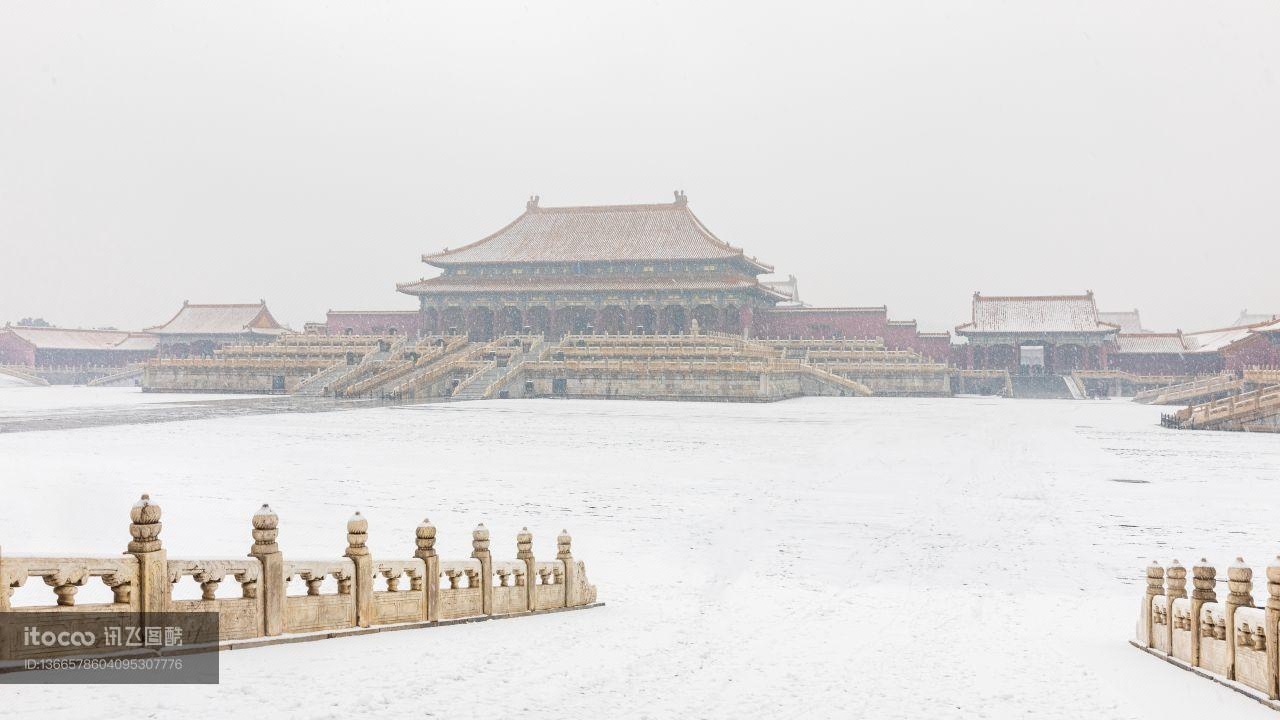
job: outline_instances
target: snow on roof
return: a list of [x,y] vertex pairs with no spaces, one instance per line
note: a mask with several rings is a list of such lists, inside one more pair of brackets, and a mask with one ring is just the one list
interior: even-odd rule
[[1201,353],[1216,352],[1231,344],[1243,339],[1250,335],[1256,328],[1260,328],[1263,324],[1258,324],[1216,329],[1184,334],[1184,339],[1190,349]]
[[1080,295],[1034,296],[982,296],[976,292],[973,297],[971,322],[957,327],[957,333],[1077,332],[1115,332],[1118,328],[1100,321],[1092,293]]
[[39,349],[102,350],[151,350],[155,348],[155,338],[152,336],[124,331],[16,326],[8,326],[2,329],[13,334]]
[[1117,337],[1117,352],[1122,353],[1153,354],[1181,354],[1186,352],[1190,349],[1185,345],[1183,337],[1180,333],[1158,333],[1146,332],[1129,334],[1122,332]]
[[1131,310],[1133,311],[1111,312],[1098,312],[1098,318],[1100,322],[1111,324],[1119,326],[1121,333],[1132,334],[1146,332],[1142,326],[1138,309]]
[[[462,247],[423,256],[423,261],[440,267],[476,263],[539,263],[665,260],[704,260],[744,257],[743,251],[720,240],[706,228],[689,209],[684,194],[677,191],[675,202],[666,204],[560,207],[540,207],[536,197],[528,202],[526,211],[505,227],[480,240]],[[757,261],[748,260],[765,272],[771,272],[773,268]]]
[[193,304],[186,302],[176,315],[164,325],[146,329],[150,332],[162,335],[239,335],[248,333],[259,334],[278,334],[288,331],[273,318],[263,302],[252,304]]
[[1280,318],[1274,321],[1259,327],[1254,328],[1253,332],[1264,333],[1280,333]]

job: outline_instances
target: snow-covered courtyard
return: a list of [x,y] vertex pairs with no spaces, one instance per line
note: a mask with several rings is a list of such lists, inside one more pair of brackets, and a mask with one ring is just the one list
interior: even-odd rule
[[[4,687],[4,717],[467,717],[1264,718],[1274,714],[1234,692],[1130,648],[1146,562],[1208,558],[1222,568],[1239,553],[1260,569],[1280,547],[1271,511],[1280,501],[1280,436],[1161,430],[1158,409],[1129,403],[976,399],[811,398],[772,404],[499,401],[0,434],[0,543],[7,552],[123,552],[130,505],[145,491],[164,507],[163,541],[171,556],[242,556],[249,546],[249,515],[265,501],[278,512],[285,556],[337,557],[345,546],[344,520],[356,509],[368,516],[373,554],[409,557],[416,525],[426,515],[438,526],[442,557],[465,558],[476,522],[491,528],[495,559],[514,558],[516,531],[528,524],[540,557],[554,553],[554,535],[565,526],[606,607],[577,612],[223,653],[221,686]],[[17,391],[0,388],[0,409]]]

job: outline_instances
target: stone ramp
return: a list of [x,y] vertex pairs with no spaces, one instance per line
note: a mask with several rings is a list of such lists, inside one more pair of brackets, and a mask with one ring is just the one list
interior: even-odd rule
[[1013,398],[1054,399],[1074,399],[1079,390],[1069,385],[1068,379],[1063,376],[1053,375],[1041,375],[1037,376],[1023,375],[1010,375]]
[[1180,405],[1207,402],[1238,392],[1244,388],[1245,381],[1232,375],[1223,374],[1202,378],[1188,382],[1139,392],[1134,396],[1134,401],[1145,404],[1166,405]]

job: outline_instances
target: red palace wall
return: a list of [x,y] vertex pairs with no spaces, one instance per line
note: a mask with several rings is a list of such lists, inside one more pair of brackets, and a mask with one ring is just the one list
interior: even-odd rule
[[33,346],[12,333],[0,333],[0,364],[10,365],[35,366],[35,350]]
[[1222,364],[1220,356],[1216,353],[1178,355],[1174,354],[1139,353],[1114,353],[1109,356],[1109,365],[1111,369],[1132,373],[1138,375],[1190,375],[1213,374],[1221,371]]
[[1225,371],[1233,371],[1242,370],[1252,366],[1276,367],[1280,365],[1280,339],[1272,340],[1268,335],[1256,334],[1222,349],[1221,354]]
[[876,308],[781,308],[757,310],[754,314],[752,332],[754,337],[796,337],[819,338],[827,337],[868,338],[884,337],[888,320],[886,307]]
[[752,319],[753,337],[784,337],[817,338],[840,337],[854,339],[882,338],[886,348],[892,350],[913,350],[935,362],[949,362],[951,354],[951,340],[948,334],[931,334],[921,336],[915,323],[910,321],[900,322],[889,321],[886,307],[868,308],[780,308],[756,310]]
[[329,335],[354,334],[379,334],[391,332],[402,335],[417,336],[419,331],[420,316],[417,311],[403,312],[390,311],[382,312],[375,311],[365,312],[331,312],[327,314],[325,326]]

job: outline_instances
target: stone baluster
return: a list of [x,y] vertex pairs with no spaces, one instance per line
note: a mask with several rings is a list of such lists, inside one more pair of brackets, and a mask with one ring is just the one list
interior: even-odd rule
[[434,548],[436,536],[436,528],[425,518],[416,529],[416,549],[413,555],[423,561],[425,566],[423,587],[425,592],[426,620],[431,621],[439,621],[439,559]]
[[486,527],[481,522],[473,532],[473,550],[471,557],[479,560],[481,565],[479,573],[479,586],[481,588],[482,606],[483,615],[493,615],[493,579],[492,560],[490,550],[490,534]]
[[[534,579],[536,571],[536,563],[532,548],[533,537],[525,526],[517,536],[517,559],[523,562],[525,566],[525,571],[523,577],[523,584],[526,589],[526,609],[532,612],[536,607],[535,600],[536,584]],[[517,585],[521,584],[522,577],[517,575]]]
[[1191,662],[1192,666],[1198,666],[1200,661],[1200,648],[1202,643],[1201,612],[1204,604],[1216,602],[1216,569],[1207,563],[1207,559],[1202,558],[1200,562],[1192,568],[1193,582],[1193,590],[1191,596],[1191,637],[1192,643]]
[[167,557],[159,536],[162,528],[161,517],[161,507],[151,501],[148,494],[143,494],[138,502],[133,505],[130,511],[130,533],[132,538],[127,547],[128,552],[134,555],[138,562],[138,576],[140,608],[143,614],[155,613],[168,611],[171,597],[171,586],[168,580]]
[[[248,554],[262,564],[256,592],[263,621],[263,635],[276,636],[283,632],[284,610],[287,583],[284,575],[283,556],[277,543],[279,518],[265,502],[251,519],[253,543]],[[245,597],[252,597],[245,587]]]
[[1280,699],[1280,556],[1278,556],[1266,569],[1268,597],[1265,610],[1266,664],[1268,683],[1268,694],[1271,699]]
[[1228,568],[1228,584],[1229,592],[1224,604],[1225,614],[1224,622],[1227,645],[1227,678],[1235,680],[1235,662],[1238,644],[1235,618],[1238,607],[1253,607],[1252,590],[1252,570],[1244,562],[1242,557],[1237,557],[1235,563]]
[[354,581],[357,627],[370,627],[372,617],[373,561],[366,544],[368,535],[368,521],[357,511],[347,522],[347,534],[348,546],[344,556],[350,558],[354,565]]
[[1147,588],[1144,596],[1143,623],[1146,634],[1144,641],[1148,648],[1154,647],[1154,639],[1155,625],[1153,607],[1153,598],[1164,594],[1164,569],[1153,560],[1146,570]]
[[402,571],[398,569],[390,569],[382,571],[382,574],[386,581],[387,592],[399,592],[399,588],[400,578]]
[[449,589],[454,590],[459,589],[460,585],[460,579],[462,576],[462,572],[455,569],[447,569],[444,573],[449,583]]
[[1169,654],[1173,655],[1173,637],[1177,624],[1174,606],[1175,600],[1187,598],[1186,583],[1187,569],[1175,558],[1166,571],[1166,589],[1167,605],[1165,630],[1168,634],[1168,642]]
[[557,560],[563,561],[563,581],[565,585],[565,607],[572,607],[583,604],[584,600],[580,596],[580,584],[577,577],[577,565],[571,553],[572,538],[566,529],[563,529],[557,539]]
[[74,605],[74,597],[79,587],[84,585],[87,581],[88,574],[83,568],[73,568],[62,569],[55,573],[43,576],[43,580],[48,586],[52,587],[57,598],[56,603],[59,606],[69,607]]

